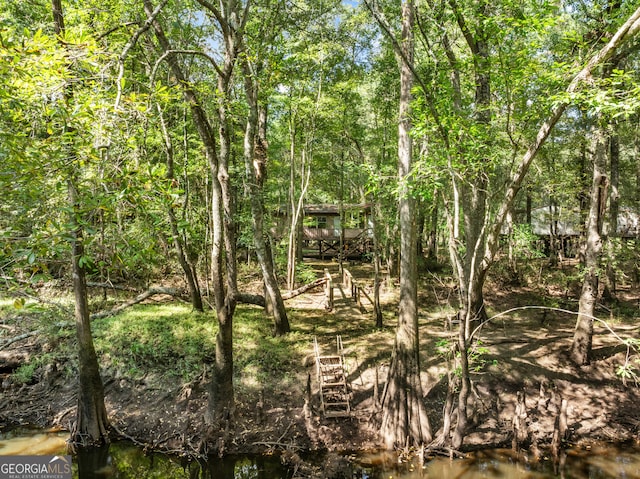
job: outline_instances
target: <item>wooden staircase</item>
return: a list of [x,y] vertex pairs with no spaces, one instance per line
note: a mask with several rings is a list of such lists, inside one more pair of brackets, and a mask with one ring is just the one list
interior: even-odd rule
[[349,417],[351,412],[349,398],[349,390],[344,367],[344,360],[342,340],[340,334],[336,338],[336,343],[337,354],[329,356],[321,355],[319,347],[316,338],[314,338],[314,346],[316,359],[317,373],[322,411],[325,417]]

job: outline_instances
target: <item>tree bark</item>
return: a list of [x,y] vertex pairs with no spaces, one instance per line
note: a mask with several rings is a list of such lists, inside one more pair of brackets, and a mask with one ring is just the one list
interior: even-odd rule
[[[212,285],[219,328],[216,339],[216,354],[209,391],[209,402],[206,420],[211,422],[226,416],[233,410],[234,400],[233,377],[233,343],[232,330],[236,301],[237,287],[235,261],[235,232],[233,228],[232,204],[229,189],[228,160],[230,139],[225,118],[220,118],[220,135],[223,139],[219,156],[212,127],[202,103],[183,72],[160,23],[156,17],[152,23],[155,35],[172,73],[181,87],[185,101],[189,105],[195,125],[204,147],[205,156],[209,164],[212,184],[212,196],[211,205],[212,227],[211,270]],[[223,70],[218,68],[219,88],[223,94],[228,94],[228,85],[235,61],[231,55],[236,53],[236,46],[230,43],[229,35],[225,35],[225,61]],[[145,11],[148,17],[152,17],[153,9],[150,0],[144,0]],[[219,111],[227,111],[219,106]]]
[[291,116],[289,125],[290,131],[290,160],[291,164],[290,169],[289,194],[290,210],[290,224],[287,261],[287,288],[291,290],[295,287],[296,279],[296,267],[297,261],[302,259],[302,240],[304,208],[304,200],[309,182],[311,170],[306,161],[306,150],[303,149],[301,155],[301,166],[300,179],[301,185],[299,198],[296,198],[295,186],[296,178],[295,168],[296,142],[296,130],[294,126],[294,120]]
[[590,197],[590,204],[586,227],[586,239],[583,247],[584,267],[584,277],[579,302],[579,312],[573,338],[571,356],[574,362],[579,365],[585,365],[589,363],[592,346],[594,308],[598,298],[600,257],[602,250],[602,231],[607,199],[608,179],[606,171],[605,133],[600,125],[594,129],[592,145],[593,157],[593,176]]
[[374,273],[374,315],[376,328],[381,330],[384,326],[383,321],[383,317],[380,298],[381,283],[382,279],[381,270],[381,259],[379,234],[378,213],[376,208],[372,208],[372,235],[373,251]]
[[426,255],[427,259],[433,262],[437,262],[438,256],[438,240],[437,236],[439,211],[438,208],[438,202],[439,190],[435,186],[434,190],[432,203],[430,207],[430,212],[429,229],[427,234],[426,249]]
[[[245,173],[246,177],[245,189],[250,202],[252,215],[252,226],[255,251],[262,272],[267,302],[271,306],[271,310],[274,320],[274,336],[280,336],[291,331],[284,303],[274,270],[268,243],[265,239],[264,224],[263,186],[266,173],[267,152],[266,135],[266,109],[264,109],[264,120],[260,122],[258,99],[258,81],[246,55],[241,62],[244,75],[245,94],[249,107],[245,131],[244,146]],[[259,124],[264,131],[259,132]]]
[[[620,150],[619,137],[616,131],[612,131],[609,136],[610,174],[609,219],[608,230],[606,234],[606,241],[610,244],[615,244],[618,234],[618,218],[620,210],[619,179],[619,166]],[[604,300],[612,301],[616,299],[617,289],[616,271],[612,261],[607,261],[606,272],[607,279],[603,294]],[[613,255],[612,247],[610,248],[609,255]],[[612,128],[616,128],[615,123]]]
[[[472,173],[458,181],[464,226],[464,253],[455,246],[456,238],[450,238],[451,249],[457,257],[455,261],[460,293],[459,331],[458,346],[461,371],[457,421],[452,440],[452,445],[456,450],[461,446],[468,428],[468,400],[471,389],[468,350],[471,340],[472,322],[481,323],[486,320],[487,315],[484,303],[483,288],[487,270],[483,266],[482,261],[486,242],[487,200],[488,176],[482,169],[476,166],[478,162],[486,162],[486,158],[476,157],[466,160],[467,151],[461,150],[455,153],[460,156],[463,163]],[[474,121],[479,132],[479,140],[487,150],[490,144],[491,106],[490,62],[489,46],[483,21],[478,21],[473,29],[455,0],[449,0],[461,33],[465,39],[473,59],[473,70],[475,83],[474,104]],[[481,1],[476,4],[474,11],[476,19],[485,18],[489,15],[487,2]]]
[[104,402],[104,390],[99,370],[99,365],[92,338],[85,271],[82,262],[84,256],[83,233],[78,221],[79,209],[77,194],[74,183],[71,179],[68,185],[69,201],[71,208],[71,224],[75,225],[72,235],[72,266],[73,286],[75,302],[75,314],[76,332],[78,344],[78,369],[79,385],[76,422],[72,428],[70,441],[74,446],[89,447],[108,443],[108,431],[109,423]]
[[[78,194],[76,189],[77,177],[75,170],[77,155],[70,140],[64,138],[65,153],[72,169],[67,181],[71,231],[71,254],[73,287],[75,303],[75,321],[78,346],[78,391],[76,421],[70,432],[70,443],[72,447],[89,447],[109,443],[108,432],[109,423],[104,402],[104,389],[99,370],[99,365],[92,338],[85,270],[84,265],[84,248],[83,229],[80,221],[81,213]],[[52,9],[55,32],[62,47],[66,49],[63,37],[65,33],[64,15],[61,0],[52,0]],[[73,98],[73,87],[68,83],[63,93],[67,108],[71,108],[70,102]],[[65,133],[70,133],[69,128],[64,126]]]
[[[178,261],[184,272],[191,298],[191,302],[194,309],[201,312],[204,310],[203,306],[202,297],[195,269],[189,261],[185,252],[185,247],[178,228],[178,222],[172,204],[169,204],[167,210],[171,231],[171,235],[177,255]],[[177,182],[175,177],[174,166],[173,145],[164,118],[161,108],[158,104],[157,106],[165,147],[167,166],[166,178],[173,182]]]
[[412,81],[411,65],[414,49],[412,32],[414,15],[414,6],[412,0],[406,0],[402,6],[402,52],[396,52],[401,77],[398,140],[398,172],[400,187],[399,197],[400,231],[400,293],[398,322],[391,362],[382,402],[383,413],[381,433],[385,446],[389,448],[409,442],[415,445],[431,442],[431,430],[424,402],[420,373],[417,295],[417,252],[415,216],[415,202],[411,196],[407,182],[412,168],[412,150],[410,109]]

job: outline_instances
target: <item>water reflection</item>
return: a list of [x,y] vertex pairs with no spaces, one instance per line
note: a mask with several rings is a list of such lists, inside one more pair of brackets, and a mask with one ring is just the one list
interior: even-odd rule
[[[140,448],[129,443],[117,442],[104,447],[87,449],[73,457],[73,479],[228,479],[292,479],[292,473],[282,464],[277,456],[230,456],[223,459],[215,458],[205,462],[187,461],[177,457],[160,454],[147,454]],[[20,430],[8,433],[0,434],[0,455],[49,455],[66,453],[66,441],[68,433]]]
[[[541,478],[600,479],[613,478],[640,479],[640,449],[637,444],[618,448],[607,445],[567,450],[563,468],[556,473],[552,460],[544,458],[536,462],[525,454],[515,454],[509,450],[490,450],[477,452],[467,458],[453,461],[446,458],[434,458],[422,465],[415,462],[406,462],[399,464],[396,455],[387,453],[352,456],[332,464],[339,467],[328,468],[324,458],[310,458],[316,466],[313,470],[313,477],[324,478],[323,473],[330,469],[340,477],[354,479],[423,479],[427,478],[450,479],[534,479]],[[113,443],[108,447],[91,449],[74,457],[74,478],[90,479],[288,479],[303,477],[282,465],[278,456],[233,456],[222,459],[213,458],[206,462],[188,461],[176,457],[159,454],[146,454],[139,448],[127,443]],[[0,435],[0,455],[55,454],[65,453],[66,433],[20,432]]]
[[77,465],[78,477],[84,479],[103,479],[109,477],[113,477],[115,470],[112,465],[112,459],[109,451],[111,446],[107,445],[102,447],[84,450],[74,458]]
[[206,466],[205,473],[197,479],[289,479],[293,476],[289,470],[280,464],[280,460],[276,457],[270,456],[256,456],[251,458],[245,457],[230,457],[222,459],[216,458],[209,460]]
[[37,431],[29,432],[20,430],[9,432],[4,434],[0,434],[0,455],[42,455],[57,454],[65,451],[68,433],[63,434],[54,432],[49,432]]
[[76,457],[78,468],[78,478],[83,479],[122,479],[126,478],[149,479],[291,479],[291,475],[285,467],[281,465],[278,457],[248,456],[233,456],[222,458],[213,458],[206,462],[188,461],[178,458],[161,454],[145,454],[138,448],[127,444],[115,443],[107,447],[88,450],[82,452]]
[[540,479],[544,478],[579,479],[604,479],[613,478],[640,479],[640,448],[636,445],[630,445],[620,448],[607,445],[581,449],[573,449],[566,452],[561,462],[562,466],[558,469],[548,457],[536,462],[525,453],[516,454],[509,450],[488,450],[475,452],[467,458],[452,460],[445,458],[434,458],[423,465],[413,462],[401,464],[393,463],[389,457],[369,456],[362,456],[363,472],[362,478],[375,479],[416,479],[420,478],[457,479]]

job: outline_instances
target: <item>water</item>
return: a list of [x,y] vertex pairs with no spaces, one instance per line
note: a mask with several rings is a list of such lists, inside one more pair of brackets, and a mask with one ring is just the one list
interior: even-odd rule
[[[339,461],[338,469],[345,479],[423,479],[427,478],[450,479],[535,479],[539,478],[594,479],[617,478],[640,479],[640,447],[632,445],[621,447],[603,445],[584,449],[574,449],[567,451],[563,467],[555,472],[552,461],[544,459],[536,463],[521,455],[517,456],[508,450],[494,450],[480,451],[465,459],[434,458],[422,465],[416,461],[400,463],[394,454],[380,453],[349,456],[349,461]],[[336,463],[331,468],[322,462],[327,458],[311,458],[309,464],[314,467],[305,470],[304,466],[295,471],[282,465],[279,456],[243,456],[212,459],[206,463],[188,462],[177,457],[160,454],[146,454],[139,448],[129,443],[116,442],[106,448],[98,449],[73,457],[73,477],[83,479],[179,479],[290,479],[309,476],[310,471],[336,470]],[[36,455],[63,454],[66,449],[66,433],[34,431],[18,431],[0,435],[0,455]]]
[[[214,458],[204,464],[193,461],[187,461],[178,457],[162,454],[145,454],[142,449],[127,442],[115,442],[104,448],[96,448],[73,457],[73,477],[83,479],[219,479],[292,479],[292,472],[282,465],[280,459],[275,456],[248,456],[226,457],[222,459]],[[5,434],[0,434],[0,455],[44,455],[65,454],[68,433],[19,430]]]
[[369,479],[423,479],[427,478],[450,479],[477,479],[481,478],[494,479],[544,479],[548,478],[579,479],[604,479],[611,478],[640,479],[640,449],[636,444],[617,448],[609,444],[585,449],[572,449],[567,451],[562,460],[562,466],[555,466],[551,458],[543,458],[537,462],[523,453],[517,455],[510,450],[495,449],[475,452],[467,458],[452,460],[439,457],[430,460],[421,466],[415,461],[399,465],[394,455],[381,462],[375,460],[381,456],[376,454],[373,458],[361,457],[361,464],[368,464],[365,470]]

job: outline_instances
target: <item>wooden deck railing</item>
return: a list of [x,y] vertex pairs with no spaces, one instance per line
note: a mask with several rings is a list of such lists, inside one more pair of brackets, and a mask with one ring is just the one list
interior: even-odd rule
[[325,267],[324,274],[325,282],[324,286],[325,298],[325,309],[329,311],[333,310],[334,304],[334,296],[332,280],[331,274],[329,272]]
[[347,268],[343,268],[343,278],[342,283],[345,290],[350,290],[352,299],[353,299],[362,312],[366,312],[366,308],[364,306],[362,302],[362,296],[364,296],[369,302],[372,306],[374,303],[373,301],[362,284],[355,279],[352,274]]

